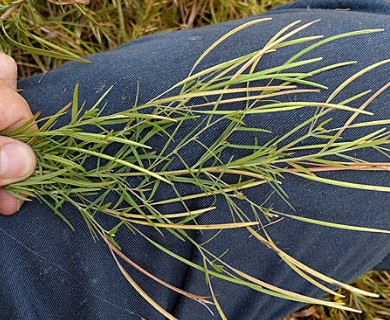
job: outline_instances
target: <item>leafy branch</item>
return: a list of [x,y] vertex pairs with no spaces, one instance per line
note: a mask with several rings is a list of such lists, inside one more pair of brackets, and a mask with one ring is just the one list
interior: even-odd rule
[[[235,268],[189,236],[188,229],[201,231],[245,228],[255,241],[271,249],[298,274],[314,285],[331,294],[341,296],[317,280],[361,295],[372,296],[376,295],[342,283],[310,268],[279,249],[264,227],[282,217],[330,227],[366,232],[390,232],[364,227],[343,225],[333,222],[315,220],[279,212],[245,196],[245,190],[267,184],[287,202],[287,195],[282,186],[283,176],[295,175],[322,183],[344,187],[389,192],[390,186],[378,186],[323,178],[317,173],[342,170],[390,171],[390,162],[369,162],[350,155],[355,151],[369,149],[389,157],[389,144],[390,134],[385,127],[390,123],[389,119],[360,122],[354,122],[359,115],[373,115],[365,108],[389,87],[389,82],[376,92],[366,90],[337,103],[333,101],[350,83],[374,69],[390,62],[384,60],[362,70],[340,84],[324,102],[299,100],[299,96],[309,93],[313,96],[327,87],[310,79],[313,75],[352,65],[353,61],[342,62],[324,67],[314,68],[322,57],[297,61],[305,54],[329,42],[348,36],[354,36],[383,31],[378,29],[356,31],[323,39],[320,35],[290,39],[318,21],[300,25],[300,20],[288,25],[279,32],[262,48],[251,53],[196,72],[203,59],[231,36],[250,26],[270,20],[266,18],[251,21],[236,28],[211,45],[195,64],[188,77],[149,102],[106,116],[102,106],[109,93],[110,89],[91,107],[80,106],[77,85],[72,102],[52,116],[40,119],[38,115],[19,128],[0,133],[31,144],[38,157],[38,168],[32,177],[7,187],[8,192],[24,200],[35,198],[47,205],[72,228],[72,223],[60,209],[66,203],[70,203],[79,211],[94,238],[104,240],[124,277],[135,290],[161,313],[170,319],[175,319],[132,279],[122,263],[130,265],[169,289],[182,294],[206,306],[214,304],[221,318],[227,319],[213,291],[211,277],[242,285],[273,296],[302,302],[319,304],[356,312],[353,308],[338,303],[311,298],[276,287]],[[157,278],[124,255],[114,237],[122,227],[141,237],[170,256],[205,274],[206,284],[210,289],[210,297],[201,297],[175,287]],[[311,107],[313,116],[304,120],[282,136],[274,135],[269,129],[246,126],[247,117],[291,111],[298,111]],[[159,244],[140,231],[139,226],[148,226],[160,234],[168,232],[182,240],[191,242],[203,258],[203,265],[199,265],[180,256]],[[262,58],[286,47],[308,42],[315,42],[278,67],[262,69]],[[230,208],[231,222],[226,223],[200,224],[198,218],[219,208],[214,205],[216,197],[224,199]],[[264,143],[255,138],[251,141],[232,142],[234,133],[244,133],[255,137],[258,133],[270,138]],[[209,207],[190,210],[187,203],[190,199],[214,199]],[[343,135],[351,130],[363,128],[373,128],[370,133],[363,134],[352,140],[343,140]],[[103,213],[117,220],[116,227],[108,229],[99,223],[97,217]],[[341,126],[334,126],[331,116],[337,112],[349,113],[351,117]],[[164,212],[160,207],[174,203],[182,205],[182,212]],[[220,135],[210,143],[204,142],[204,137],[211,136],[214,128],[223,128]],[[184,153],[195,146],[199,150],[197,158],[186,159]],[[178,186],[185,185],[199,190],[190,194],[180,194]],[[160,199],[156,196],[162,188],[176,196]],[[69,123],[57,126],[58,118],[70,115]],[[181,140],[176,136],[186,128],[193,128]],[[41,126],[38,131],[29,129],[35,120]],[[253,212],[246,212],[241,203],[249,204]],[[366,99],[359,107],[351,106],[362,99]],[[295,101],[284,101],[293,94]],[[107,202],[108,195],[115,201]],[[312,65],[313,71],[304,71]]]

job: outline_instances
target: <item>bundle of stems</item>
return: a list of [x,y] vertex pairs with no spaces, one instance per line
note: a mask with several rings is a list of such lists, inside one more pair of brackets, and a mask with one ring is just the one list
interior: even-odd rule
[[[109,90],[91,107],[87,108],[78,101],[78,86],[74,89],[73,101],[53,115],[42,119],[37,115],[23,126],[0,133],[28,143],[35,150],[38,160],[38,168],[32,177],[7,187],[8,192],[24,200],[36,198],[47,205],[72,228],[72,222],[60,209],[66,203],[73,205],[80,213],[94,238],[105,241],[122,274],[135,290],[163,315],[170,319],[175,319],[133,280],[125,267],[125,263],[170,289],[197,301],[203,305],[214,304],[221,318],[227,319],[213,291],[211,277],[248,287],[269,295],[311,304],[318,304],[351,311],[359,311],[342,304],[309,297],[277,287],[253,277],[228,263],[192,238],[188,230],[203,232],[207,230],[246,229],[251,238],[272,250],[300,276],[326,292],[338,296],[342,295],[323,284],[334,285],[354,293],[373,297],[377,295],[340,282],[314,270],[280,249],[266,231],[265,225],[282,217],[325,226],[357,231],[390,233],[389,231],[316,220],[280,212],[245,196],[244,190],[266,184],[272,185],[274,192],[287,201],[287,196],[281,185],[284,175],[294,175],[321,183],[350,188],[390,192],[390,186],[381,186],[335,180],[318,176],[318,172],[341,170],[390,170],[390,162],[369,162],[351,156],[351,152],[367,149],[388,156],[389,133],[385,128],[390,119],[360,122],[354,121],[360,114],[371,115],[365,108],[390,86],[386,84],[374,93],[369,90],[358,92],[340,102],[333,102],[350,83],[390,61],[380,61],[360,71],[340,84],[323,102],[299,100],[298,96],[309,93],[313,97],[327,86],[310,80],[310,77],[355,63],[349,60],[307,71],[295,71],[302,67],[315,66],[321,57],[303,60],[302,56],[320,46],[341,38],[383,31],[379,29],[361,30],[324,38],[320,35],[299,37],[299,33],[318,21],[303,24],[299,21],[289,24],[269,40],[263,48],[231,60],[197,71],[201,62],[223,42],[244,29],[271,19],[265,18],[251,21],[237,27],[212,44],[199,58],[188,76],[168,90],[150,101],[113,114],[105,114],[103,106]],[[210,291],[210,297],[199,296],[175,287],[156,277],[123,254],[115,236],[119,229],[128,230],[132,235],[141,237],[171,257],[203,273]],[[246,126],[245,121],[249,116],[313,108],[313,114],[281,137],[268,130]],[[158,243],[142,231],[140,226],[148,226],[158,234],[168,232],[184,241],[189,241],[203,257],[204,265],[199,265],[179,255]],[[225,200],[230,209],[231,223],[201,224],[197,218],[218,208],[212,205],[192,211],[186,206],[189,200],[218,197]],[[271,55],[285,47],[305,43],[312,43],[279,66],[264,69],[261,62],[265,55]],[[239,144],[231,142],[232,135],[237,132],[266,133],[271,138],[265,143],[252,142]],[[184,159],[183,151],[194,144],[200,146],[204,152],[190,163]],[[332,126],[332,115],[336,112],[349,113],[348,119],[342,126]],[[224,129],[218,138],[206,145],[201,139],[222,124]],[[351,140],[342,140],[345,133],[355,129],[370,128],[371,133],[365,133]],[[107,228],[99,223],[98,215],[107,215],[117,222],[115,227]],[[168,204],[181,204],[183,212],[161,212],[160,207]],[[199,192],[183,195],[177,185],[195,186]],[[156,196],[162,188],[177,196],[156,200]],[[153,148],[153,138],[165,141],[158,151]],[[56,126],[57,119],[68,116],[70,120],[66,125]],[[181,139],[176,138],[184,128],[194,128]],[[225,157],[226,150],[236,150],[234,157]],[[39,131],[29,129],[36,120],[40,126]],[[246,212],[241,203],[249,204],[253,212]],[[351,107],[350,103],[365,100],[359,107]],[[285,97],[295,96],[291,102],[286,102]]]

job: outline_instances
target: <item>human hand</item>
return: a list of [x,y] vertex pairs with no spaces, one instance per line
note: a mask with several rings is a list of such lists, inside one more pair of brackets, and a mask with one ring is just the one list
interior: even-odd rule
[[[33,116],[28,104],[24,98],[17,93],[17,66],[14,60],[10,57],[0,52],[0,131],[5,129],[18,127],[28,120]],[[17,182],[25,179],[34,172],[36,165],[36,158],[32,149],[25,143],[4,136],[0,136],[0,187]],[[7,215],[11,215],[18,211],[21,202],[1,188],[0,189],[0,214]]]

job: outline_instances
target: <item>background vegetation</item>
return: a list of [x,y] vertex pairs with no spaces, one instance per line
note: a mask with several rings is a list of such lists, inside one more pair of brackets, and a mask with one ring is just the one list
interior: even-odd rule
[[[82,56],[111,49],[125,42],[151,33],[191,28],[249,16],[264,12],[275,6],[292,1],[290,0],[248,0],[244,1],[234,0],[102,0],[89,1],[85,0],[16,0],[0,0],[0,50],[13,56],[19,64],[19,77],[27,77],[38,72],[44,72],[54,68],[69,60],[82,60]],[[338,310],[330,310],[324,307],[309,306],[289,316],[285,320],[304,319],[308,320],[321,319],[343,320],[352,319],[390,319],[390,272],[370,272],[356,280],[354,285],[362,289],[372,291],[381,295],[380,299],[364,298],[343,292],[346,296],[345,301],[348,305],[364,310],[362,315],[351,314]]]

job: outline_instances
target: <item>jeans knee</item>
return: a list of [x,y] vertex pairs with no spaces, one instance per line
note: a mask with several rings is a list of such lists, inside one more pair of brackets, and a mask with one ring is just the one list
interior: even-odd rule
[[278,7],[273,10],[286,9],[305,9],[309,10],[316,9],[339,10],[346,10],[380,14],[390,14],[390,2],[386,0],[297,0],[292,3],[288,4]]

